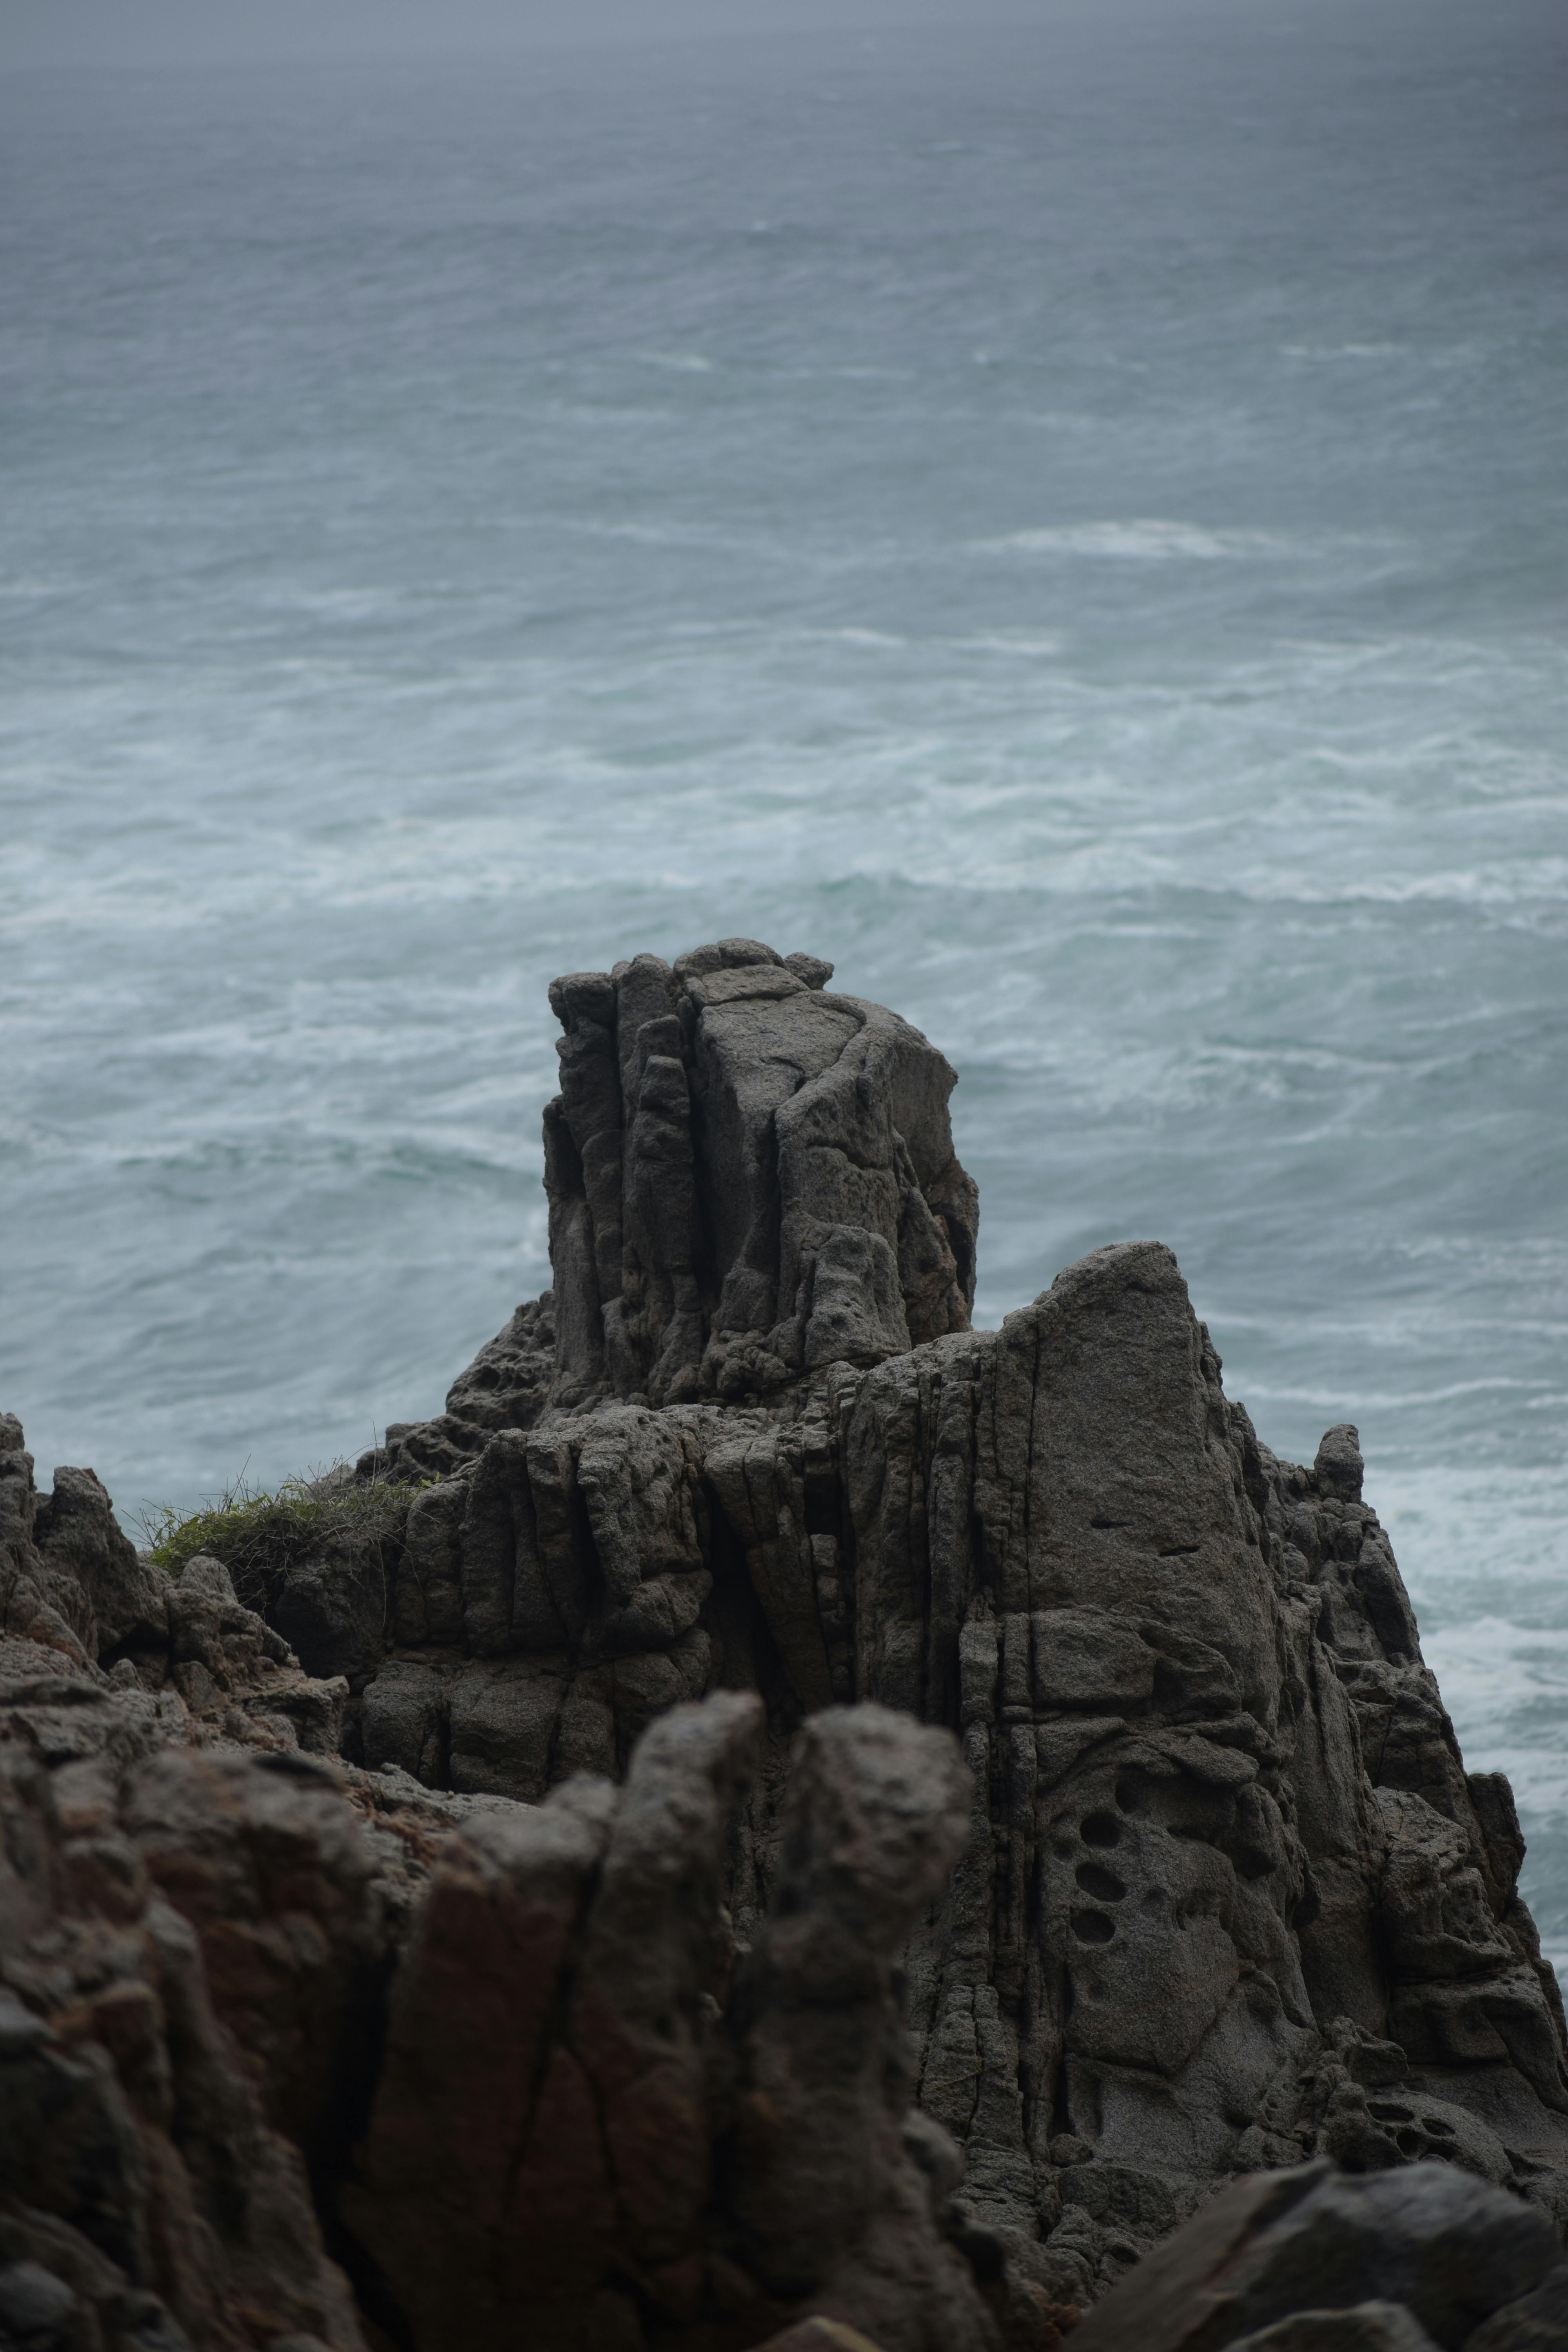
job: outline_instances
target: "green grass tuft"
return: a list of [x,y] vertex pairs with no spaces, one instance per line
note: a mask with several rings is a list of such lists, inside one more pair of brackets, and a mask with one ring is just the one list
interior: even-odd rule
[[297,1561],[325,1555],[379,1550],[388,1539],[400,1538],[416,1484],[376,1479],[356,1483],[331,1471],[321,1477],[291,1476],[272,1491],[250,1487],[242,1476],[215,1502],[187,1517],[170,1506],[147,1505],[140,1514],[140,1526],[155,1564],[177,1578],[190,1559],[201,1554],[217,1559],[228,1568],[239,1599],[252,1608],[262,1608]]

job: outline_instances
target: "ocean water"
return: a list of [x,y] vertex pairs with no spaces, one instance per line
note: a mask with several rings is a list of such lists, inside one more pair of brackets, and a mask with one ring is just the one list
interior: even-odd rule
[[1169,1240],[1264,1439],[1297,1458],[1352,1418],[1470,1763],[1512,1773],[1531,1843],[1525,1885],[1556,1957],[1568,1961],[1568,158],[1563,23],[1548,0],[1175,4],[942,31],[713,39],[395,66],[0,76],[0,1165],[5,1203],[0,1403],[21,1413],[41,1464],[92,1463],[124,1514],[355,1454],[384,1422],[437,1410],[449,1377],[548,1273],[537,1130],[553,1072],[551,975],[737,931],[834,957],[841,984],[906,1012],[954,1062],[959,1150],[983,1187],[979,1320],[992,1323],[1095,1244],[1145,1233]]

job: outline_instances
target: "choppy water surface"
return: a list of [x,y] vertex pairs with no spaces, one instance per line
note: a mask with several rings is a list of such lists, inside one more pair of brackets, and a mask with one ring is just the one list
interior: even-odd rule
[[957,1065],[959,1148],[983,1185],[981,1320],[994,1321],[1090,1245],[1141,1233],[1169,1239],[1265,1439],[1299,1457],[1332,1420],[1354,1419],[1469,1760],[1513,1773],[1531,1840],[1527,1891],[1568,1958],[1568,765],[1564,757],[1564,73],[1548,5],[1310,12],[1183,10],[943,36],[735,43],[404,69],[0,80],[0,768],[4,794],[4,1389],[42,1460],[93,1463],[126,1512],[357,1451],[383,1421],[436,1410],[454,1370],[547,1275],[537,1135],[552,1067],[552,974],[738,930],[835,956],[840,982],[915,1018]]

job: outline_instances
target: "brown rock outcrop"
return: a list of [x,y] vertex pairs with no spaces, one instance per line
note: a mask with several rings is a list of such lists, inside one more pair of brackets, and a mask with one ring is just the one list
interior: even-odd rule
[[[361,1469],[408,1480],[406,1513],[375,1552],[282,1565],[253,1617],[214,1560],[163,1580],[118,1538],[91,1474],[66,1473],[40,1508],[15,1443],[0,1454],[7,1622],[88,1696],[17,1701],[15,1738],[57,1770],[94,1708],[114,1723],[115,1821],[199,1943],[215,2015],[241,2039],[264,2125],[303,2150],[331,2248],[391,2342],[499,2341],[529,2305],[544,2342],[742,2347],[816,2310],[884,2343],[1048,2344],[1063,2308],[1099,2298],[1234,2175],[1327,2157],[1363,2175],[1438,2157],[1562,2227],[1568,2219],[1568,2060],[1560,1998],[1516,1889],[1522,1843],[1505,1780],[1466,1773],[1348,1425],[1331,1430],[1310,1467],[1277,1461],[1233,1402],[1171,1253],[1146,1241],[1096,1251],[994,1332],[971,1331],[975,1196],[952,1152],[946,1063],[895,1015],[826,991],[827,966],[731,941],[559,982],[563,1091],[545,1120],[555,1286],[481,1352],[435,1423],[402,1425]],[[258,1773],[357,1817],[279,1876]],[[967,1832],[954,1825],[950,1734],[968,1765]],[[373,2029],[393,1969],[384,2062]]]

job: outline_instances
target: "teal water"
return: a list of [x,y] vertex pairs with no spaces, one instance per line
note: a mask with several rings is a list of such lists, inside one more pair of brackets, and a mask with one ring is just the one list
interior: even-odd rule
[[1264,1439],[1309,1458],[1328,1423],[1354,1419],[1468,1760],[1513,1773],[1531,1840],[1526,1885],[1560,1960],[1568,1958],[1568,757],[1564,751],[1568,156],[1563,28],[1547,5],[1188,5],[877,38],[741,39],[409,67],[0,78],[0,768],[5,1268],[0,1387],[41,1460],[93,1464],[125,1513],[356,1453],[383,1423],[437,1409],[449,1377],[547,1274],[537,1127],[553,1072],[551,975],[738,930],[836,958],[840,983],[908,1013],[956,1064],[959,1149],[983,1187],[980,1320],[992,1322],[1096,1243],[1146,1233],[1170,1241]]

